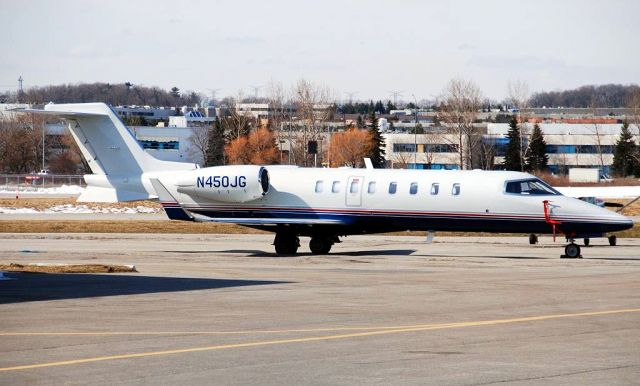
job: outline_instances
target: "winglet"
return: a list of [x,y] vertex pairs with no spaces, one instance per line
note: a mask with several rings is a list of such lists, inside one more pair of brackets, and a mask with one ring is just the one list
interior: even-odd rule
[[158,196],[159,201],[163,207],[168,217],[172,220],[195,221],[194,216],[184,210],[177,200],[173,196],[160,181],[156,178],[150,178],[150,181],[156,192]]

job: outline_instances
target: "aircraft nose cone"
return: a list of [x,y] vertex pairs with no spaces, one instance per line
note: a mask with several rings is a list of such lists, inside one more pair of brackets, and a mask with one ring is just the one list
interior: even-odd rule
[[620,231],[632,228],[634,225],[634,221],[630,218],[623,215],[617,214],[616,213],[617,219],[620,222],[611,226],[616,228],[615,229],[610,231]]

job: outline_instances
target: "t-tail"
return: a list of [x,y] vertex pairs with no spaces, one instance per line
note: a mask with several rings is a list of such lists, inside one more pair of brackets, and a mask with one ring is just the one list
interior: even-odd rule
[[169,173],[197,169],[198,165],[190,163],[174,162],[159,160],[144,151],[130,131],[111,108],[103,103],[85,103],[83,104],[50,104],[45,106],[45,110],[24,110],[28,112],[56,116],[64,119],[68,122],[71,133],[93,173],[84,177],[88,187],[77,200],[81,202],[107,202],[130,201],[158,198],[150,179]]

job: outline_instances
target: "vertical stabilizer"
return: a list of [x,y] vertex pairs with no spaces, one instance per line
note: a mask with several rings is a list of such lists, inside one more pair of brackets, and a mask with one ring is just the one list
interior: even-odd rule
[[195,164],[158,160],[143,150],[133,135],[110,107],[103,103],[86,103],[82,104],[50,104],[45,106],[45,110],[24,110],[28,112],[54,116],[65,119],[74,138],[93,173],[85,176],[87,190],[79,197],[78,201],[109,202],[141,200],[158,197],[148,178],[173,172],[193,170],[199,167]]

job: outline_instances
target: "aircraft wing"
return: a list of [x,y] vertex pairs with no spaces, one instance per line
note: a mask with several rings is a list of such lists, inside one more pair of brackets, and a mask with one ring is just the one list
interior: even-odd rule
[[195,221],[202,222],[212,222],[229,223],[241,225],[272,225],[285,224],[308,225],[345,225],[346,223],[340,220],[324,219],[310,219],[288,218],[213,218],[195,217]]

